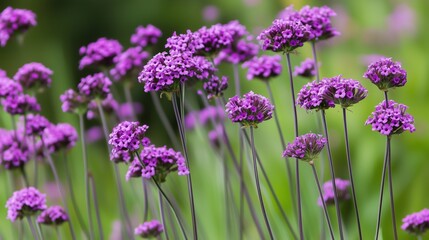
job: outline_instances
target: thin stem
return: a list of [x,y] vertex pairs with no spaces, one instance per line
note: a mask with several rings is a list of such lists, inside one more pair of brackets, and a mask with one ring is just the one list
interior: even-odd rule
[[322,110],[322,119],[324,131],[324,134],[327,141],[326,145],[327,147],[328,157],[330,168],[331,175],[332,179],[331,178],[334,194],[334,200],[335,204],[339,230],[340,234],[340,239],[343,240],[344,238],[341,216],[341,215],[338,198],[336,192],[337,194],[337,189],[335,179],[335,174],[330,145],[327,125],[325,113],[325,110]]
[[[34,160],[34,185],[37,189],[38,184],[39,164],[38,165],[39,160],[37,160],[37,153],[35,153],[33,154]],[[36,139],[33,135],[32,139],[32,143],[33,149],[36,149]]]
[[389,151],[388,143],[386,142],[385,158],[384,160],[382,172],[382,176],[380,188],[379,204],[377,218],[376,230],[375,239],[377,240],[379,235],[379,231],[381,220],[382,208],[384,191],[385,179],[387,166]]
[[25,185],[28,189],[29,185],[30,187],[28,179],[24,166],[23,165],[19,167],[21,174],[23,178],[23,180],[25,184]]
[[320,198],[322,203],[324,212],[329,230],[331,237],[331,239],[335,239],[334,234],[332,228],[332,226],[327,209],[327,207],[323,197],[323,193],[320,184],[316,169],[313,162],[310,162],[311,167],[313,172],[314,178],[315,178],[319,193]]
[[313,59],[315,63],[315,67],[316,77],[317,82],[321,81],[320,80],[319,67],[317,59],[316,42],[314,41],[310,42],[312,43],[312,49]]
[[100,239],[103,240],[104,238],[102,225],[100,215],[98,204],[98,200],[97,195],[95,183],[93,175],[91,173],[87,173],[89,174],[89,179],[92,190],[93,200],[95,208],[96,218],[98,226],[99,236]]
[[238,64],[232,64],[233,68],[233,72],[235,85],[235,93],[238,97],[239,96],[241,95],[240,82],[239,75]]
[[166,227],[167,226],[165,218],[164,208],[163,203],[163,198],[161,193],[159,190],[159,203],[161,219],[164,227],[164,231],[165,237],[167,240],[169,239],[168,235],[168,231]]
[[39,223],[36,222],[35,226],[37,227],[35,227],[37,232],[40,239],[43,240],[44,238],[41,228]]
[[32,220],[30,216],[26,216],[27,221],[29,225],[30,229],[35,240],[38,240],[39,238],[34,226]]
[[250,130],[251,145],[253,159],[254,171],[255,179],[257,190],[257,192],[259,200],[263,215],[265,223],[269,233],[270,237],[270,239],[274,239],[274,238],[270,225],[267,214],[265,208],[261,191],[259,179],[257,164],[256,157],[255,149],[254,138],[253,128],[251,125]]
[[352,193],[353,200],[356,217],[358,230],[359,235],[359,239],[362,239],[361,227],[357,202],[355,188],[353,175],[352,170],[352,166],[350,150],[349,143],[348,131],[347,122],[347,117],[346,108],[343,108],[343,121],[344,125],[345,141],[347,157],[348,168],[351,185]]
[[[148,197],[148,187],[147,183],[143,177],[142,180],[144,195],[144,221],[145,223],[148,219],[149,208]],[[137,152],[136,154],[138,154]]]
[[178,239],[179,237],[177,232],[176,227],[174,223],[174,218],[173,220],[172,212],[170,211],[168,211],[166,212],[169,223],[171,223],[168,225],[172,227],[171,228],[173,233],[173,239]]
[[131,110],[132,119],[135,121],[137,120],[137,116],[135,111],[134,104],[132,97],[131,90],[131,83],[129,82],[125,82],[123,85],[124,92],[125,98],[127,102],[128,103]]
[[58,240],[62,240],[62,236],[59,230],[58,226],[54,226],[56,234]]

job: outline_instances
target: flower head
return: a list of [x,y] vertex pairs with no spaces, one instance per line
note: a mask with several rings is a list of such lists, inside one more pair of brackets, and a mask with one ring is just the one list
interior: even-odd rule
[[141,236],[143,238],[150,238],[159,236],[164,230],[164,228],[162,224],[157,220],[153,220],[151,221],[147,221],[135,228],[135,235]]
[[360,82],[352,79],[345,79],[340,76],[330,78],[326,78],[322,80],[322,87],[320,91],[324,99],[327,99],[328,102],[332,101],[336,104],[342,105],[340,107],[346,108],[351,106],[357,103],[366,98],[368,91],[362,86]]
[[7,78],[7,72],[5,70],[1,69],[0,70],[0,78]]
[[28,113],[35,113],[40,112],[41,108],[36,98],[29,95],[23,94],[19,94],[21,95],[12,95],[2,100],[2,104],[4,108],[5,111],[12,115],[22,115]]
[[218,55],[214,60],[215,65],[216,64],[220,64],[222,62],[226,62],[234,64],[237,64],[245,62],[249,60],[257,55],[259,50],[259,46],[256,44],[246,39],[242,39],[236,42],[235,42],[228,47],[220,51]]
[[402,219],[403,225],[402,223],[401,229],[408,232],[412,234],[421,235],[425,233],[429,228],[429,209],[424,209],[419,212],[416,212],[406,216],[406,217]]
[[23,93],[23,89],[21,85],[21,84],[6,77],[0,77],[0,99],[2,98],[6,98],[10,96],[14,96],[19,95]]
[[46,209],[38,216],[37,221],[38,223],[46,225],[60,225],[65,222],[69,221],[69,217],[65,210],[60,206],[51,206]]
[[150,24],[149,23],[146,27],[142,26],[138,26],[136,29],[134,34],[132,35],[130,40],[133,45],[139,46],[143,48],[149,45],[153,45],[157,43],[158,39],[162,36],[162,34],[161,30],[154,26]]
[[[337,198],[339,201],[346,200],[350,199],[349,189],[350,185],[350,181],[337,178],[335,180],[335,184],[337,192]],[[323,201],[324,201],[326,205],[330,205],[334,204],[335,197],[334,192],[333,184],[331,179],[323,184]],[[317,201],[319,206],[323,206],[322,199],[319,197]]]
[[108,143],[112,146],[111,159],[119,152],[123,151],[127,151],[134,152],[140,149],[144,135],[148,128],[148,125],[139,125],[139,122],[135,122],[123,121],[117,125],[109,136],[109,140]]
[[82,78],[78,86],[79,93],[91,99],[98,98],[99,98],[103,99],[107,97],[110,92],[110,87],[112,83],[106,75],[102,73],[96,73],[96,74],[85,76],[87,77]]
[[301,63],[300,65],[295,67],[294,76],[300,76],[306,78],[311,78],[315,76],[316,74],[316,68],[314,60],[310,58],[308,58],[302,62]]
[[[108,94],[106,98],[101,101],[101,107],[102,107],[105,114],[112,114],[116,112],[118,110],[119,106],[118,102],[115,100],[112,94]],[[99,116],[99,112],[97,103],[94,99],[88,103],[87,119],[91,119],[98,118]]]
[[185,127],[188,129],[194,129],[197,124],[203,126],[204,126],[212,119],[216,122],[223,121],[225,118],[225,112],[222,107],[209,106],[199,111],[193,111],[188,113],[185,118]]
[[395,62],[390,58],[383,58],[369,65],[367,70],[363,76],[368,79],[380,89],[380,90],[385,91],[389,90],[391,88],[400,87],[405,85],[407,81],[407,74],[405,70],[404,70],[399,62]]
[[283,157],[296,158],[308,162],[312,162],[318,155],[324,147],[327,141],[322,135],[312,133],[308,133],[297,137],[292,143],[288,143],[287,147],[283,153]]
[[60,123],[55,125],[51,125],[44,130],[42,137],[47,149],[52,153],[63,149],[66,150],[70,149],[75,146],[78,139],[78,135],[76,129],[71,125],[67,123]]
[[87,101],[88,101],[86,97],[78,93],[72,89],[67,89],[60,97],[60,99],[62,103],[62,110],[63,112],[76,113],[81,113],[85,111],[87,107]]
[[79,52],[82,57],[79,64],[79,70],[87,67],[110,67],[113,63],[113,59],[122,52],[122,45],[116,40],[104,38],[99,38],[98,40],[80,48]]
[[30,160],[32,153],[31,149],[29,147],[28,141],[21,129],[16,130],[18,131],[2,131],[0,138],[0,164],[3,165],[5,169],[14,169],[19,168],[23,166]]
[[31,216],[45,209],[46,209],[46,195],[41,193],[34,187],[25,188],[14,192],[12,196],[8,200],[6,204],[6,208],[8,209],[8,214],[7,218],[13,222],[14,222],[18,219],[22,219],[22,218],[27,216]]
[[133,113],[137,115],[141,114],[143,111],[143,106],[140,102],[136,102],[130,103],[126,102],[119,105],[117,110],[116,111],[116,112],[118,116],[122,121],[126,120],[130,120],[134,117],[133,114]]
[[406,105],[397,103],[392,100],[389,100],[387,106],[385,100],[376,106],[375,110],[367,120],[364,125],[371,125],[373,131],[377,131],[384,135],[389,136],[395,134],[399,134],[405,131],[413,132],[415,131],[414,122],[414,118],[409,114],[405,112],[408,108]]
[[253,93],[251,90],[249,93],[245,94],[243,98],[238,97],[240,96],[235,96],[229,99],[228,103],[226,105],[226,112],[233,123],[234,122],[238,122],[246,127],[248,126],[257,127],[257,124],[272,118],[274,107],[267,98],[260,95]]
[[218,124],[213,130],[209,131],[208,136],[209,140],[213,147],[218,149],[225,140],[225,137],[222,125]]
[[28,114],[25,118],[25,133],[28,135],[37,136],[41,134],[45,129],[52,125],[52,123],[47,119],[43,116],[39,114]]
[[264,56],[258,57],[254,57],[248,61],[243,64],[243,68],[248,68],[247,77],[248,80],[251,80],[255,78],[260,79],[266,81],[273,77],[280,75],[282,71],[282,66],[280,62],[282,58],[278,55],[271,56],[265,55]]
[[297,96],[297,104],[301,107],[307,110],[325,110],[329,108],[334,108],[335,106],[335,102],[327,98],[324,98],[322,94],[324,89],[324,84],[321,82],[314,81],[304,85],[300,91]]
[[22,66],[17,72],[13,78],[16,81],[20,83],[23,88],[27,89],[40,89],[49,88],[52,82],[51,78],[53,71],[42,64],[37,62],[32,62],[34,63],[29,63]]
[[3,10],[0,14],[0,46],[4,47],[9,39],[15,34],[25,33],[29,28],[34,26],[37,24],[36,19],[36,15],[32,11],[24,9],[15,9],[11,7],[7,7],[7,8]]
[[227,89],[228,85],[228,79],[225,75],[220,78],[216,75],[212,75],[205,83],[204,81],[203,87],[207,94],[207,99],[212,99],[223,95],[223,92]]
[[113,79],[117,81],[124,80],[128,78],[134,78],[139,72],[148,58],[150,53],[143,51],[141,47],[137,46],[138,47],[133,47],[128,49],[113,59],[115,65],[110,71],[111,76],[112,74]]
[[191,56],[204,47],[202,39],[199,32],[192,32],[191,30],[187,30],[186,33],[178,35],[175,31],[172,36],[167,39],[167,44],[166,42],[165,48],[169,49],[169,53],[172,55],[178,55],[176,54]]

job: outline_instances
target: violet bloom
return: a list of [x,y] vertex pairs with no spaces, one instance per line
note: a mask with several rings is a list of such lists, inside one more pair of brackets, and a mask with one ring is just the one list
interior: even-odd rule
[[156,27],[150,24],[149,23],[146,27],[142,26],[138,26],[136,29],[134,34],[132,35],[130,40],[133,45],[139,46],[143,48],[149,45],[153,45],[157,43],[158,39],[162,36],[162,32]]
[[42,115],[38,114],[32,115],[34,114],[29,114],[25,116],[25,132],[27,135],[34,136],[38,136],[47,128],[52,125],[52,123]]
[[217,125],[213,130],[209,131],[208,136],[210,142],[214,148],[218,149],[225,140],[225,136],[224,134],[222,125]]
[[136,77],[141,70],[149,56],[149,52],[143,51],[141,47],[137,46],[138,47],[133,47],[128,49],[124,52],[114,58],[114,62],[115,66],[110,70],[110,74],[112,75],[113,79],[117,81],[130,79]]
[[[132,152],[125,150],[120,150],[113,153],[111,154],[110,159],[112,161],[115,163],[119,163],[123,162],[128,164],[133,162],[133,160],[137,160],[136,156],[134,156]],[[151,142],[149,138],[148,137],[144,137],[140,142],[143,147],[146,147],[151,146]]]
[[219,10],[216,6],[212,5],[209,5],[204,7],[202,12],[203,18],[204,20],[208,22],[212,22],[217,20],[219,16]]
[[300,91],[297,96],[297,104],[301,107],[308,111],[313,110],[319,111],[320,110],[324,110],[335,107],[335,103],[331,100],[323,97],[321,90],[323,89],[323,85],[325,85],[321,82],[314,81],[304,85]]
[[227,109],[225,110],[232,122],[237,122],[241,123],[244,127],[248,127],[248,126],[256,128],[258,124],[264,121],[271,119],[273,113],[274,107],[267,98],[261,95],[256,94],[251,91],[249,93],[245,94],[243,98],[238,97],[240,96],[235,96],[229,99],[229,100],[225,107]]
[[266,81],[281,74],[282,70],[281,59],[282,58],[278,55],[271,56],[266,55],[258,57],[254,57],[250,60],[246,62],[241,66],[244,68],[248,68],[247,77],[248,80],[251,80],[255,78]]
[[242,39],[237,42],[235,42],[227,48],[221,50],[216,58],[214,58],[214,62],[215,64],[219,64],[222,62],[226,62],[234,64],[237,64],[245,62],[249,60],[257,55],[259,50],[259,46],[256,44],[248,40]]
[[110,134],[108,143],[112,146],[111,159],[117,152],[124,151],[134,152],[139,150],[142,144],[142,142],[145,133],[149,127],[146,125],[139,125],[139,122],[135,122],[123,121],[116,126]]
[[326,138],[321,135],[316,134],[312,133],[308,133],[303,135],[296,137],[292,143],[288,143],[284,152],[283,153],[283,157],[295,158],[301,160],[311,163],[319,154],[322,150],[327,142]]
[[308,41],[314,37],[310,30],[310,27],[301,23],[300,21],[289,21],[282,19],[276,19],[269,28],[266,29],[256,38],[261,41],[263,51],[264,50],[270,50],[274,52],[278,52],[289,53],[299,47],[302,47],[304,43]]
[[[161,147],[156,147],[153,145],[143,148],[140,154],[140,158],[135,159],[130,166],[126,175],[126,179],[128,180],[132,177],[142,177],[148,179],[154,178],[157,182],[161,183],[165,182],[167,177],[169,173],[177,171],[179,175],[188,175],[189,171],[186,165],[185,159],[180,152],[177,152],[173,149],[165,146]],[[140,160],[141,160],[144,165],[142,167]]]
[[7,72],[5,70],[1,69],[0,70],[0,78],[7,78]]
[[31,27],[36,26],[37,22],[36,21],[36,15],[32,11],[24,9],[15,9],[11,7],[7,7],[7,8],[3,10],[0,14],[0,46],[4,47],[9,39],[14,35],[21,34],[27,31]]
[[72,89],[67,89],[60,97],[60,99],[62,103],[62,111],[64,112],[75,113],[79,114],[85,112],[87,108],[87,101],[88,101],[86,97],[78,93]]
[[69,221],[69,217],[65,210],[60,206],[51,206],[46,209],[38,216],[37,221],[38,223],[46,225],[52,225],[56,226],[60,225],[65,222]]
[[143,238],[152,238],[157,237],[164,231],[164,227],[163,226],[158,220],[152,220],[150,221],[144,222],[144,223],[140,225],[136,228],[135,229],[134,233],[139,236]]
[[122,52],[122,46],[117,40],[109,39],[103,37],[98,39],[98,40],[80,48],[79,53],[82,57],[79,63],[79,70],[87,67],[104,68],[109,67],[113,64],[113,59]]
[[44,131],[42,136],[46,147],[49,151],[51,153],[57,152],[61,150],[68,150],[74,147],[78,139],[78,135],[76,129],[71,125],[67,123],[59,123],[59,124],[48,126]]
[[384,135],[389,136],[395,134],[399,134],[405,131],[413,132],[415,131],[414,122],[414,118],[409,114],[405,112],[408,108],[406,105],[397,103],[392,100],[388,100],[388,105],[386,108],[386,102],[384,101],[377,105],[374,112],[370,115],[364,125],[371,125],[373,131],[377,131]]
[[53,73],[53,71],[42,64],[37,62],[32,62],[34,63],[29,63],[24,65],[18,70],[13,79],[21,84],[24,89],[31,89],[42,90],[50,87],[52,81],[51,77]]
[[41,108],[36,98],[29,95],[23,94],[18,95],[14,96],[16,95],[9,96],[6,98],[2,100],[2,104],[6,112],[12,115],[22,115],[28,113],[35,113],[40,112]]
[[6,207],[8,210],[7,218],[13,222],[14,222],[18,219],[21,219],[25,217],[34,215],[43,210],[46,209],[46,195],[41,193],[34,187],[30,187],[28,188],[24,188],[18,191],[15,191],[12,196],[7,200]]
[[391,88],[401,87],[405,85],[407,81],[407,72],[404,70],[399,62],[395,62],[390,58],[383,58],[369,65],[368,68],[363,77],[368,79],[374,84],[382,91],[387,91]]
[[323,97],[329,101],[333,101],[335,104],[339,104],[343,108],[347,108],[357,103],[366,98],[368,91],[362,86],[360,82],[352,79],[344,79],[341,75],[334,77],[330,78],[326,78],[322,80],[322,87],[320,91]]
[[416,212],[406,216],[406,217],[402,219],[403,225],[402,223],[401,229],[411,234],[415,234],[415,235],[419,236],[425,233],[429,228],[429,209],[424,209],[419,212]]
[[[350,198],[349,189],[350,185],[350,181],[337,178],[336,177],[335,182],[337,193],[337,199],[340,201],[349,200]],[[334,205],[335,203],[335,198],[334,191],[331,179],[323,184],[323,201],[324,201],[326,205]],[[322,207],[323,205],[322,199],[319,197],[317,201],[317,204]]]
[[310,79],[316,75],[316,68],[314,60],[310,58],[308,58],[301,62],[300,65],[295,67],[294,76],[300,76],[306,78],[310,78]]
[[[101,101],[101,107],[102,107],[105,114],[108,115],[115,113],[118,109],[119,105],[117,101],[113,98],[113,95],[109,93],[106,98]],[[96,100],[91,100],[88,104],[87,119],[94,119],[99,117],[99,112]]]
[[85,76],[87,77],[82,78],[78,86],[79,93],[91,99],[99,98],[102,99],[106,98],[110,92],[110,87],[112,83],[108,77],[105,74],[101,73],[96,73],[96,74]]
[[225,75],[220,78],[218,76],[212,75],[208,80],[204,82],[203,87],[205,91],[207,94],[207,98],[209,99],[213,99],[218,97],[223,96],[223,92],[227,89],[228,85],[228,79]]
[[15,81],[12,80],[6,77],[0,77],[0,99],[10,97],[8,96],[13,96],[20,95],[23,93],[23,89],[21,85]]
[[5,169],[16,169],[24,166],[30,159],[32,155],[32,151],[29,146],[27,139],[24,136],[24,134],[20,128],[16,131],[4,131],[0,137],[0,165],[3,165]]
[[125,102],[127,103],[123,103],[118,106],[117,113],[118,117],[123,121],[127,120],[131,120],[133,117],[133,110],[136,115],[143,113],[143,106],[142,104],[138,102],[129,103]]
[[223,121],[225,118],[225,112],[223,108],[221,107],[209,106],[199,111],[196,111],[190,112],[186,115],[185,120],[185,126],[187,129],[191,129],[195,128],[197,124],[203,126],[205,126],[211,119],[216,122]]
[[98,126],[94,126],[87,129],[85,133],[85,138],[87,142],[88,143],[92,143],[102,139],[103,137],[103,131],[102,127]]
[[187,30],[185,34],[179,34],[179,35],[174,32],[172,36],[167,39],[167,43],[165,45],[171,55],[182,55],[184,54],[188,56],[191,56],[204,47],[202,39],[199,32],[192,32],[191,30]]

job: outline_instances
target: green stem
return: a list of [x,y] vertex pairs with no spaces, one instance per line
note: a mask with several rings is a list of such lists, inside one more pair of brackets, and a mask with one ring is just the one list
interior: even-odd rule
[[29,225],[30,229],[35,240],[39,240],[39,237],[36,231],[31,218],[30,216],[26,216],[27,221]]

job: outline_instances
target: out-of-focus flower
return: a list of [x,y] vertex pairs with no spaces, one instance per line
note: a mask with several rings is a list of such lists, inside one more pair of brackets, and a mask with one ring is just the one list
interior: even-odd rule
[[314,60],[310,58],[307,58],[298,66],[295,67],[294,76],[300,76],[306,78],[313,78],[316,74],[316,66]]
[[35,13],[29,10],[23,9],[15,9],[11,7],[6,7],[0,14],[0,46],[4,47],[9,39],[14,35],[21,34],[27,31],[31,27],[36,26],[37,22],[36,21],[36,17]]
[[134,102],[132,103],[124,103],[120,104],[117,110],[117,114],[119,118],[123,121],[127,120],[131,120],[133,117],[133,110],[135,114],[138,115],[143,113],[143,105],[139,102]]
[[28,113],[35,113],[40,112],[41,108],[36,98],[29,95],[23,94],[19,94],[21,95],[11,95],[6,98],[2,100],[2,104],[6,112],[12,115],[22,115]]
[[29,114],[23,117],[25,117],[25,132],[27,135],[34,136],[38,136],[48,127],[52,125],[52,123],[47,119],[43,116],[38,114],[32,115],[34,114]]
[[52,81],[51,77],[53,73],[53,71],[42,64],[37,62],[33,62],[24,65],[20,68],[18,70],[13,79],[18,82],[26,89],[31,89],[42,90],[50,87]]
[[96,74],[86,76],[86,77],[82,78],[78,86],[79,93],[91,99],[99,98],[102,99],[106,98],[110,93],[110,88],[111,84],[112,84],[110,80],[105,74],[101,73],[96,73]]
[[109,39],[103,37],[98,39],[98,40],[80,48],[79,52],[82,57],[79,63],[79,70],[87,67],[104,68],[109,67],[114,64],[113,59],[122,52],[122,46],[117,40]]
[[46,209],[38,216],[37,221],[38,223],[46,225],[52,225],[56,226],[68,221],[69,217],[65,210],[60,206],[51,206]]
[[324,147],[327,141],[322,135],[312,133],[308,133],[297,137],[292,143],[288,143],[287,147],[283,153],[283,157],[296,158],[307,162],[311,162],[317,157]]
[[41,193],[34,187],[25,188],[14,192],[12,196],[8,200],[6,204],[6,208],[8,209],[8,213],[7,218],[13,222],[14,222],[18,219],[22,219],[23,217],[35,215],[40,211],[46,209],[46,195]]
[[25,165],[30,159],[32,155],[32,152],[29,146],[27,139],[23,133],[21,128],[16,131],[3,131],[0,137],[0,164],[4,166],[5,169],[14,169],[19,168]]
[[80,114],[85,112],[87,108],[87,105],[88,99],[84,96],[78,93],[72,89],[67,89],[60,97],[60,99],[62,103],[62,111],[64,112],[75,113]]
[[419,212],[416,212],[406,216],[406,217],[402,219],[403,225],[402,223],[401,229],[415,235],[419,236],[425,233],[429,228],[429,209],[424,209]]
[[368,66],[373,63],[378,61],[384,58],[386,58],[385,56],[377,54],[366,54],[368,55],[363,55],[360,57],[360,61],[364,66]]
[[0,70],[0,78],[7,78],[7,72],[5,70],[1,69]]
[[328,102],[332,101],[336,104],[338,104],[343,108],[347,108],[357,103],[366,98],[368,91],[362,86],[360,82],[352,79],[345,79],[340,76],[330,78],[326,78],[322,80],[322,88],[320,89],[320,93]]
[[281,74],[282,71],[281,58],[279,55],[271,56],[265,55],[258,57],[254,57],[248,61],[243,64],[243,68],[248,68],[247,76],[247,80],[251,80],[255,78],[266,81]]
[[21,85],[15,81],[12,80],[6,77],[0,77],[0,99],[2,98],[6,98],[10,96],[14,96],[19,95],[23,93],[23,89]]
[[[337,198],[339,201],[350,200],[350,195],[349,193],[350,181],[337,178],[335,180],[335,184],[337,192]],[[332,182],[332,180],[329,180],[323,184],[323,201],[324,201],[326,205],[333,205],[335,200],[334,190]],[[317,202],[319,206],[323,206],[322,200],[319,196]]]
[[212,22],[217,20],[219,16],[219,10],[216,6],[212,5],[208,5],[203,8],[202,14],[204,21],[208,22]]
[[137,235],[143,238],[153,238],[159,236],[164,230],[164,228],[162,224],[157,220],[152,220],[150,221],[145,222],[136,228],[135,229],[135,235]]
[[92,143],[97,141],[103,138],[103,129],[99,126],[95,126],[88,129],[87,130],[85,134],[85,138],[87,142],[88,143]]
[[137,46],[138,47],[133,47],[128,49],[119,55],[115,57],[113,61],[114,61],[115,66],[109,71],[115,81],[125,80],[135,78],[141,70],[145,62],[149,56],[149,52],[143,51],[141,47]]
[[139,46],[143,48],[149,45],[153,45],[157,43],[158,39],[162,36],[162,34],[161,30],[154,26],[150,24],[149,23],[146,27],[142,26],[138,26],[136,29],[134,34],[132,35],[130,40],[133,45]]
[[396,5],[393,11],[390,15],[387,20],[387,33],[388,39],[392,39],[390,40],[401,38],[409,36],[414,36],[416,32],[417,28],[416,15],[415,11],[406,3],[402,3],[397,5]]
[[42,137],[45,144],[50,153],[57,152],[60,150],[67,150],[73,148],[77,142],[78,136],[77,132],[73,126],[67,123],[58,123],[60,124],[52,125],[48,126],[44,131]]
[[[119,106],[118,102],[114,99],[112,94],[109,93],[106,98],[101,101],[101,107],[102,107],[105,114],[109,115],[114,113],[118,110]],[[98,106],[96,100],[91,100],[88,104],[87,119],[94,119],[99,117],[99,113]]]
[[210,99],[216,98],[222,96],[224,91],[227,89],[228,85],[228,79],[225,75],[220,78],[216,75],[212,75],[205,83],[204,81],[203,87],[207,94],[207,98]]
[[205,126],[211,119],[216,122],[223,121],[225,118],[225,112],[222,107],[209,106],[199,111],[196,111],[190,112],[186,115],[185,120],[185,127],[188,129],[194,129],[197,124],[203,126]]
[[225,136],[224,134],[222,125],[218,124],[213,130],[209,131],[208,136],[209,140],[213,147],[218,148],[219,148],[221,144],[225,141]]
[[404,70],[399,62],[395,62],[390,58],[383,58],[369,65],[368,68],[363,77],[368,79],[374,84],[382,91],[387,91],[391,88],[401,87],[405,85],[407,81],[407,72]]

